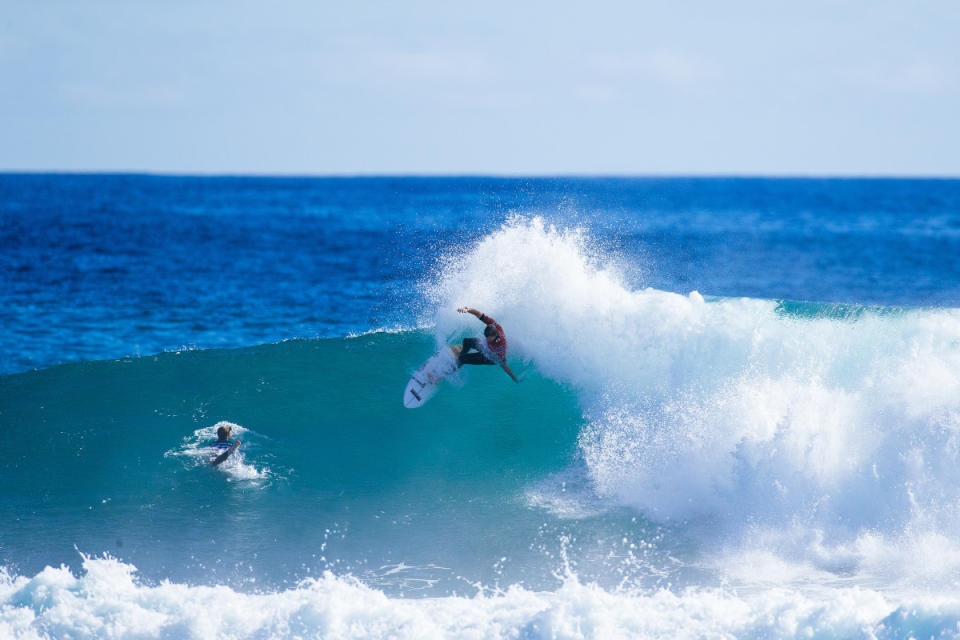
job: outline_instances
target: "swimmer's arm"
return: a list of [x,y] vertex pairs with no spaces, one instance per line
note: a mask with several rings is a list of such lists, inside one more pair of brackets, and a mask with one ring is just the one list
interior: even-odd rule
[[500,365],[508,375],[512,378],[515,383],[519,383],[519,381],[506,363],[507,362],[501,362]]
[[223,462],[240,446],[241,442],[239,439],[229,449],[217,457],[211,464],[213,466],[217,466]]

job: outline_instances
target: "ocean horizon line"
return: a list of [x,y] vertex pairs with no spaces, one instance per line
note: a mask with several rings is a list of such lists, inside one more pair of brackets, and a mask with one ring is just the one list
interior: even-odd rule
[[375,180],[379,179],[468,180],[494,179],[499,180],[758,180],[803,180],[924,181],[943,181],[960,180],[960,174],[852,173],[760,173],[738,172],[676,172],[621,173],[611,172],[528,173],[442,172],[333,172],[326,173],[292,172],[264,172],[198,171],[194,172],[171,170],[100,169],[80,170],[40,169],[0,169],[0,176],[14,177],[19,176],[41,177],[45,176],[190,178],[229,179],[310,179]]

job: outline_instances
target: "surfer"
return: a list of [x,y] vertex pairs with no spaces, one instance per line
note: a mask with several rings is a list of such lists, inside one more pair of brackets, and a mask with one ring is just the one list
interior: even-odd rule
[[232,426],[222,425],[217,428],[217,442],[210,444],[209,447],[213,448],[220,452],[218,456],[210,462],[212,466],[217,466],[227,459],[241,444],[241,440],[231,441],[232,431]]
[[[465,364],[478,365],[486,365],[499,364],[508,375],[518,384],[519,381],[506,363],[506,355],[507,343],[503,329],[494,319],[475,309],[467,307],[463,307],[456,310],[461,313],[468,313],[476,317],[485,324],[484,333],[485,341],[480,341],[477,337],[465,338],[462,343],[462,348],[458,357],[458,367]],[[475,352],[470,353],[471,349]]]

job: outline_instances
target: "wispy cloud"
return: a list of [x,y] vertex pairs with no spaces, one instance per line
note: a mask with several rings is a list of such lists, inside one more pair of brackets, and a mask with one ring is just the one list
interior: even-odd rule
[[105,109],[152,108],[164,108],[184,106],[187,102],[186,97],[179,91],[169,87],[154,87],[106,86],[90,83],[72,83],[63,86],[62,91],[66,99],[75,104],[90,108]]
[[584,63],[593,72],[601,76],[612,76],[626,79],[632,77],[643,77],[680,88],[693,88],[718,77],[719,69],[712,63],[688,52],[667,48],[638,53],[634,52],[624,53],[606,52],[589,56]]
[[426,51],[394,50],[383,52],[375,57],[375,63],[382,69],[394,74],[423,79],[443,80],[468,78],[475,79],[489,75],[491,69],[486,57],[477,53],[457,51]]
[[849,82],[856,85],[882,91],[910,94],[938,94],[957,88],[958,80],[956,70],[947,71],[943,66],[927,61],[911,61],[913,62],[888,65],[874,65],[867,67],[846,68],[840,75]]

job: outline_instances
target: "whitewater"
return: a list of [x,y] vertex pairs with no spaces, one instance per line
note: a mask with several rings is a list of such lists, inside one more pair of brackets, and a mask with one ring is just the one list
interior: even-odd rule
[[[960,630],[960,309],[803,302],[664,290],[649,285],[646,264],[597,240],[588,227],[555,223],[541,216],[514,215],[473,241],[445,249],[419,284],[414,316],[406,326],[335,337],[78,362],[0,377],[3,465],[0,595],[0,638],[957,638]],[[464,368],[422,409],[404,410],[401,395],[407,375],[435,350],[480,331],[476,321],[455,312],[460,305],[483,309],[507,329],[511,365],[523,380],[516,386],[496,367]],[[217,472],[204,466],[204,447],[224,420],[244,442],[243,452]]]

